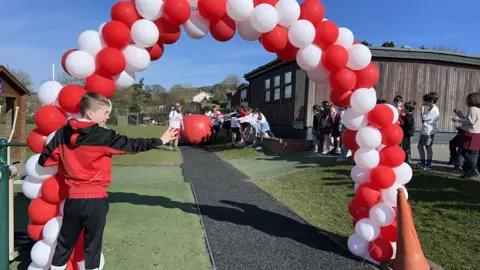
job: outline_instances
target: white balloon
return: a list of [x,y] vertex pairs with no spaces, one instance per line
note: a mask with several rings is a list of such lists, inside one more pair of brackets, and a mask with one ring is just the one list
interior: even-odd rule
[[335,44],[343,46],[344,48],[348,50],[353,44],[354,40],[354,36],[352,32],[348,28],[340,27],[339,30],[339,35]]
[[102,44],[99,32],[92,30],[89,30],[85,31],[79,36],[78,41],[79,50],[85,51],[94,57],[97,55],[100,50],[104,48],[104,45]]
[[128,45],[123,51],[123,53],[126,59],[127,67],[130,70],[136,72],[141,72],[147,69],[150,63],[150,56],[147,50],[137,45]]
[[368,122],[366,114],[360,113],[356,111],[351,108],[350,108],[345,111],[343,119],[345,127],[351,130],[359,130],[359,129],[368,125]]
[[352,179],[356,184],[360,184],[368,181],[369,177],[369,171],[361,168],[359,166],[355,165],[352,169],[350,173],[350,175]]
[[26,173],[30,176],[36,179],[43,181],[47,179],[56,174],[58,170],[57,166],[45,167],[43,167],[38,164],[38,160],[40,156],[40,154],[35,154],[28,159],[25,165]]
[[393,208],[389,205],[385,203],[381,202],[372,207],[369,211],[369,217],[372,221],[375,224],[381,227],[387,226],[391,225],[395,218],[395,212]]
[[399,117],[399,113],[398,109],[394,107],[394,106],[390,104],[385,104],[391,108],[394,114],[394,117],[392,123],[396,123],[397,122]]
[[372,88],[366,89],[368,88],[361,88],[356,90],[355,90],[351,96],[351,105],[352,109],[360,113],[366,113],[370,111],[375,107],[377,98],[376,95],[376,91]]
[[56,131],[55,131],[51,133],[50,133],[47,138],[46,141],[46,145],[48,145],[51,140],[52,140],[56,133]]
[[42,241],[37,242],[32,248],[30,253],[31,259],[34,264],[39,267],[45,267],[50,263],[54,253],[55,247],[53,246],[48,245],[44,240],[40,240]]
[[370,170],[374,168],[379,165],[380,159],[379,152],[374,149],[359,148],[355,153],[354,158],[355,164],[359,167],[365,170]]
[[298,20],[293,23],[288,30],[288,38],[291,44],[296,47],[301,49],[306,47],[311,44],[314,40],[316,32],[315,28],[311,22],[307,20]]
[[396,184],[400,184],[403,185],[409,183],[412,178],[413,174],[412,169],[409,164],[405,163],[403,163],[403,164],[395,168],[393,168],[393,170],[396,176]]
[[136,9],[140,15],[144,18],[148,20],[154,21],[162,16],[162,6],[164,1],[162,0],[136,0],[135,5]]
[[59,212],[60,216],[63,216],[64,214],[64,210],[65,200],[61,202],[59,206]]
[[193,7],[197,7],[198,1],[199,0],[188,0],[188,1],[192,8]]
[[69,74],[74,77],[80,79],[84,79],[92,75],[95,71],[95,60],[93,56],[86,52],[81,50],[77,50],[70,53],[67,57],[65,63],[66,68]]
[[355,231],[358,237],[366,241],[372,241],[376,239],[380,234],[380,227],[376,225],[368,218],[363,218],[358,221],[355,226]]
[[251,13],[250,17],[252,24],[253,28],[258,32],[262,33],[266,33],[274,29],[278,22],[278,14],[276,9],[272,6],[268,4],[261,4],[256,6]]
[[275,8],[278,13],[278,24],[282,26],[288,27],[298,20],[300,16],[300,6],[297,1],[293,0],[279,0],[275,6]]
[[237,26],[239,35],[245,40],[250,41],[258,40],[260,38],[261,34],[260,32],[256,31],[253,27],[251,19],[246,19],[245,21],[239,22]]
[[42,83],[39,87],[37,91],[38,97],[39,100],[42,105],[50,105],[54,103],[57,99],[59,93],[63,87],[59,82],[55,81],[47,81]]
[[102,33],[103,27],[107,24],[105,22],[101,24],[98,29],[98,33],[100,34],[100,37],[102,37]]
[[70,119],[81,119],[84,117],[79,113],[69,113],[67,118],[67,122]]
[[252,12],[254,8],[254,5],[253,0],[227,0],[226,5],[226,12],[230,18],[237,22],[243,21],[243,20],[247,19]]
[[398,189],[403,189],[406,198],[408,201],[408,192],[406,188],[401,185],[396,183],[391,187],[387,189],[383,189],[381,190],[383,203],[384,202],[392,206],[397,207],[397,197]]
[[156,44],[159,38],[159,31],[157,26],[152,21],[144,19],[140,19],[133,24],[131,28],[131,36],[134,43],[141,47],[147,48],[151,47]]
[[392,246],[393,252],[392,258],[390,259],[395,259],[396,255],[396,252],[397,246],[396,242],[390,242]]
[[118,75],[114,77],[115,85],[116,85],[116,89],[120,90],[124,90],[128,89],[134,84],[135,80],[135,74],[133,71],[125,70],[123,72]]
[[368,66],[368,65],[371,61],[372,55],[370,49],[366,46],[362,44],[356,44],[348,48],[348,58],[347,67],[351,69],[352,70],[360,70]]
[[22,186],[22,191],[24,195],[28,198],[32,200],[41,196],[41,189],[43,182],[32,178],[31,176],[27,176],[23,181]]
[[330,72],[325,68],[324,67],[321,61],[320,62],[315,68],[314,68],[307,71],[307,75],[310,80],[314,82],[319,83],[325,81],[329,78]]
[[196,11],[192,11],[192,12],[189,19],[183,26],[183,27],[185,31],[188,36],[194,39],[200,39],[207,35],[209,31],[209,24],[208,20],[204,19],[197,10]]
[[381,143],[376,149],[379,153],[383,148],[384,148],[387,146]]
[[321,60],[322,54],[322,50],[314,44],[311,44],[306,47],[302,49],[299,49],[296,56],[297,64],[303,69],[307,71],[316,68],[319,64]]
[[39,266],[32,262],[28,267],[27,270],[48,270],[49,268],[48,266],[44,267],[39,267]]
[[59,234],[61,228],[62,222],[62,218],[61,216],[59,217],[55,217],[49,220],[44,226],[42,232],[43,240],[49,245],[53,245],[55,244]]
[[359,237],[356,233],[351,235],[348,239],[347,246],[351,253],[357,256],[361,257],[365,257],[368,253],[368,241],[366,241],[360,237]]
[[378,147],[381,143],[382,137],[381,132],[376,128],[369,126],[361,128],[360,128],[356,134],[356,141],[359,147],[369,149],[374,149]]

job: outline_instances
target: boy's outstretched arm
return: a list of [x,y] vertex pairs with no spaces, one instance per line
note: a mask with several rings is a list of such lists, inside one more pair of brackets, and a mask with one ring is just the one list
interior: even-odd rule
[[105,144],[107,148],[108,153],[112,155],[133,154],[147,151],[167,143],[169,142],[177,136],[176,131],[170,128],[159,138],[130,138],[126,136],[118,134],[113,130],[104,130],[109,133],[105,134]]
[[59,153],[61,142],[61,138],[63,135],[63,128],[62,128],[58,130],[57,130],[55,134],[48,144],[45,146],[44,150],[40,155],[38,162],[39,165],[43,167],[55,166],[58,165],[59,161]]

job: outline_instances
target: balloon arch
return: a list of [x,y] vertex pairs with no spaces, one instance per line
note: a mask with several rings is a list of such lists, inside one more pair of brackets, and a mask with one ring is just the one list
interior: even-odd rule
[[[38,127],[30,132],[27,139],[29,148],[36,153],[26,163],[27,176],[22,187],[24,194],[32,200],[28,210],[31,221],[28,227],[28,235],[37,242],[32,249],[30,270],[48,269],[62,222],[62,203],[68,193],[63,177],[54,167],[42,168],[37,163],[39,155],[58,129],[64,125],[67,119],[78,115],[81,96],[87,91],[95,91],[110,99],[117,89],[122,90],[130,88],[135,80],[135,73],[144,71],[152,61],[158,60],[163,54],[165,44],[173,44],[180,38],[182,25],[186,34],[194,39],[204,38],[209,31],[213,38],[222,42],[230,40],[236,32],[247,41],[259,41],[266,51],[274,53],[283,61],[296,61],[300,67],[306,71],[310,80],[316,82],[328,80],[332,89],[330,93],[331,102],[338,107],[349,107],[345,112],[343,120],[347,129],[343,135],[344,145],[352,150],[356,164],[350,172],[355,185],[355,196],[348,205],[348,210],[352,216],[355,233],[348,238],[348,248],[354,254],[377,263],[386,261],[394,256],[397,238],[396,223],[396,194],[412,177],[412,169],[404,162],[405,156],[399,145],[403,137],[402,129],[396,123],[399,117],[397,109],[390,105],[376,104],[376,93],[373,87],[379,79],[379,71],[372,62],[369,48],[355,41],[352,32],[324,18],[324,7],[318,0],[307,0],[300,4],[293,0],[197,0],[134,0],[115,3],[111,10],[111,21],[101,25],[97,31],[88,30],[80,34],[77,49],[68,50],[61,59],[64,71],[76,78],[85,80],[83,85],[62,85],[55,81],[44,82],[38,89],[38,96],[43,106],[36,111],[35,122]],[[83,269],[83,236],[78,242],[70,259],[67,269]]]

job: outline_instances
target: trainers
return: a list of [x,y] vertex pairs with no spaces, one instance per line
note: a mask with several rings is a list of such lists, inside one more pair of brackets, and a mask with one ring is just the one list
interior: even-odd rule
[[432,165],[430,164],[426,164],[425,166],[424,164],[423,170],[428,171],[432,170]]
[[425,164],[421,163],[417,163],[416,166],[418,169],[424,170],[425,166]]
[[262,150],[262,146],[258,146],[254,149],[257,151],[258,151]]
[[171,146],[169,146],[169,150],[173,150],[173,147]]

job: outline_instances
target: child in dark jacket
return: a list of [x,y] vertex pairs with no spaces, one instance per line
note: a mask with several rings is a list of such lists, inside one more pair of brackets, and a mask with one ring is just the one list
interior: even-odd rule
[[414,135],[415,127],[415,120],[413,114],[413,112],[415,108],[416,103],[415,101],[411,101],[404,104],[404,113],[405,114],[401,115],[402,121],[402,127],[404,135],[402,143],[402,149],[404,150],[405,154],[405,162],[410,164],[411,160],[411,139]]

